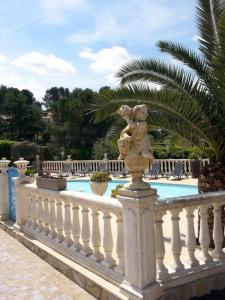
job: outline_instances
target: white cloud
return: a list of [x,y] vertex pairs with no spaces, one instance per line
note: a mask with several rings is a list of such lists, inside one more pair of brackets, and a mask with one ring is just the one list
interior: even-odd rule
[[7,57],[1,54],[0,55],[0,64],[5,63],[7,61]]
[[17,58],[13,59],[4,56],[0,54],[0,83],[9,87],[15,87],[19,89],[29,89],[33,93],[37,100],[41,101],[45,93],[45,91],[53,86],[63,86],[71,88],[74,88],[74,82],[76,82],[76,73],[74,68],[72,64],[61,58],[56,57],[50,54],[48,55],[43,54],[34,51],[23,55]]
[[58,23],[63,23],[65,22],[65,18],[64,13],[73,10],[83,7],[86,3],[87,0],[42,0],[42,4],[44,12],[45,17],[46,17],[45,21],[51,23],[57,24]]
[[70,74],[75,73],[75,69],[71,63],[59,57],[57,57],[51,54],[48,55],[44,54],[34,51],[31,52],[26,54],[19,57],[12,62],[13,65],[29,70],[40,75],[45,75],[50,72],[53,71],[62,72],[60,73]]
[[134,58],[129,54],[125,48],[117,46],[115,46],[111,48],[105,48],[100,50],[94,53],[91,49],[87,49],[79,53],[79,56],[84,59],[92,61],[90,65],[89,66],[92,71],[96,74],[103,75],[105,79],[106,79],[108,83],[114,84],[116,83],[116,79],[114,76],[115,74],[122,65],[132,59]]
[[38,82],[35,78],[27,78],[26,76],[20,75],[14,75],[8,74],[8,76],[0,76],[0,78],[1,84],[10,87],[14,87],[20,89],[27,89],[31,91],[35,96],[38,100],[41,100],[43,97],[45,93],[45,87]]
[[146,0],[138,1],[134,0],[130,0],[129,6],[133,9],[127,9],[127,2],[126,3],[121,2],[114,5],[106,5],[101,8],[95,16],[91,30],[77,31],[69,36],[69,41],[75,43],[81,43],[90,45],[90,43],[97,42],[104,42],[117,43],[126,41],[131,43],[137,40],[139,41],[150,42],[156,39],[170,35],[179,35],[179,31],[183,33],[183,28],[176,28],[174,31],[174,26],[188,20],[188,15],[181,3],[179,3],[175,6],[165,5],[165,2],[159,1],[153,5],[152,1]]

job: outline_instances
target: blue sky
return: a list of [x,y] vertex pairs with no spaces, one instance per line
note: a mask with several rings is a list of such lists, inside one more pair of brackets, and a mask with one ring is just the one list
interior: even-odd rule
[[155,46],[156,41],[162,39],[178,41],[192,48],[197,48],[195,37],[197,35],[195,19],[195,10],[196,0],[104,0],[8,0],[1,1],[0,20],[0,84],[30,89],[40,101],[43,97],[45,90],[53,86],[62,86],[71,88],[78,87],[84,88],[89,87],[96,90],[105,85],[115,86],[117,84],[114,75],[118,68],[124,63],[133,58],[148,57],[170,59],[162,55]]

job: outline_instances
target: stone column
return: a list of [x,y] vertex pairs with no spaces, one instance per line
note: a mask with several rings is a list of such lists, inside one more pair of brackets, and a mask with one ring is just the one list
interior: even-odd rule
[[9,201],[8,182],[8,173],[7,175],[8,166],[10,162],[10,160],[6,160],[6,158],[2,158],[0,161],[0,168],[1,172],[0,179],[0,221],[6,220],[8,219],[9,211]]
[[23,226],[26,222],[28,206],[28,194],[25,194],[23,188],[22,189],[22,184],[29,183],[26,178],[25,175],[29,161],[24,160],[23,158],[19,158],[19,160],[14,162],[14,163],[17,167],[19,173],[19,177],[15,178],[15,188],[16,208],[16,222],[14,225],[14,229],[18,231],[22,231]]
[[153,300],[161,298],[161,291],[159,285],[156,281],[156,265],[155,244],[154,221],[154,207],[157,200],[157,194],[155,189],[152,189],[144,184],[140,184],[136,190],[127,188],[119,190],[119,196],[116,196],[122,205],[123,218],[124,222],[124,238],[125,258],[124,256],[125,264],[125,278],[121,286],[121,291],[133,299],[149,299]]

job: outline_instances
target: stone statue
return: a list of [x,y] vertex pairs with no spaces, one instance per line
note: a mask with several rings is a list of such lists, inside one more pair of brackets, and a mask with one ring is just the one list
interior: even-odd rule
[[120,139],[118,141],[118,145],[120,154],[119,159],[124,160],[125,165],[130,173],[132,177],[133,187],[142,184],[142,185],[146,184],[142,181],[142,176],[146,168],[148,168],[149,164],[153,162],[154,158],[152,154],[149,150],[150,146],[150,142],[148,134],[148,129],[146,120],[148,115],[147,105],[136,105],[133,109],[126,105],[122,105],[118,112],[126,121],[127,125],[122,131],[120,135]]

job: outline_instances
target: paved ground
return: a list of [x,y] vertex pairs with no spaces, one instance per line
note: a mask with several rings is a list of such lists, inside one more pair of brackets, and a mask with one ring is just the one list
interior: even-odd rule
[[93,300],[96,299],[77,285],[68,279],[63,275],[22,245],[15,239],[2,230],[0,228],[0,264],[1,268],[0,277],[0,300]]

